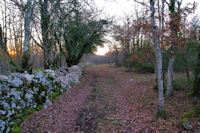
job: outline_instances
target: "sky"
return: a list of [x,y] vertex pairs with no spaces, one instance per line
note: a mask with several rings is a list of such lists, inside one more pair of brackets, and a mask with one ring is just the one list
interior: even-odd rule
[[[95,2],[97,6],[99,9],[103,9],[103,16],[114,16],[118,19],[122,18],[125,14],[133,14],[136,6],[141,6],[140,4],[134,5],[137,4],[133,1],[135,0],[95,0]],[[108,44],[105,44],[104,48],[100,47],[98,47],[96,54],[99,55],[103,55],[109,51]],[[185,4],[189,2],[191,3],[200,1],[199,0],[183,0],[183,5],[187,5]],[[200,16],[200,2],[199,3],[196,12],[197,14],[197,11]],[[192,15],[188,17],[191,18]],[[137,1],[141,1],[143,0],[139,0]]]
[[[121,18],[126,14],[133,12],[134,12],[134,4],[133,0],[95,0],[96,4],[99,9],[103,9],[103,16],[106,16],[111,17],[113,16],[117,18],[115,19],[119,19]],[[98,47],[96,54],[99,55],[103,55],[108,52],[109,52],[108,44],[104,44],[104,47]]]
[[97,6],[101,9],[104,9],[104,13],[109,15],[111,16],[115,15],[113,16],[122,16],[126,13],[129,13],[135,10],[133,10],[134,8],[134,4],[133,0],[97,0],[95,1]]

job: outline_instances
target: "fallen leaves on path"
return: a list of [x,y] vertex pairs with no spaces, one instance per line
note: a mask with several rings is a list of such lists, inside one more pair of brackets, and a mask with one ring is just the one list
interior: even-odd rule
[[[112,133],[149,133],[188,132],[190,131],[184,131],[180,124],[182,114],[192,109],[193,107],[192,100],[194,99],[184,96],[188,90],[175,91],[173,97],[165,100],[165,108],[168,115],[166,120],[156,118],[157,106],[157,94],[153,89],[153,84],[154,74],[139,74],[131,72],[125,72],[125,68],[119,68],[108,65],[101,65],[86,68],[85,72],[87,76],[81,77],[81,84],[75,86],[67,92],[60,96],[60,100],[54,103],[46,109],[37,112],[30,116],[30,119],[26,119],[21,125],[24,133],[29,132],[70,133]],[[188,119],[194,128],[194,132],[199,133],[200,129],[197,118]]]

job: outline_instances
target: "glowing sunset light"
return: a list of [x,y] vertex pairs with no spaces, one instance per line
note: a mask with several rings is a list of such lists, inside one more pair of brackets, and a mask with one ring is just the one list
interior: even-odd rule
[[13,56],[16,55],[16,50],[10,50],[8,51],[9,55]]
[[94,53],[97,55],[101,55],[102,56],[106,54],[108,51],[109,53],[109,49],[105,44],[104,47],[99,47],[97,48],[97,52]]

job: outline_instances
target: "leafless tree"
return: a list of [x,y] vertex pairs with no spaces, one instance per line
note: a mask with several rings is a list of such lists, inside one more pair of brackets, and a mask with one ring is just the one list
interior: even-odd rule
[[157,76],[156,74],[158,85],[159,93],[158,104],[159,102],[158,107],[158,111],[159,113],[163,113],[164,111],[164,98],[163,87],[162,70],[162,52],[160,46],[157,25],[156,27],[155,20],[155,13],[154,0],[150,0],[150,4],[151,16],[152,32],[153,36],[153,40],[155,48],[156,56]]

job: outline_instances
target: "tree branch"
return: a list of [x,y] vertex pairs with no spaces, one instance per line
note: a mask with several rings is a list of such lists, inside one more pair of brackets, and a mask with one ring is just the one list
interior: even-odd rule
[[143,2],[137,1],[139,0],[133,0],[136,2],[140,4],[149,8],[151,7],[149,6]]
[[166,0],[163,0],[169,7],[170,5]]
[[43,49],[42,45],[41,45],[36,41],[32,35],[31,34],[31,39],[33,39],[33,40],[37,45]]

